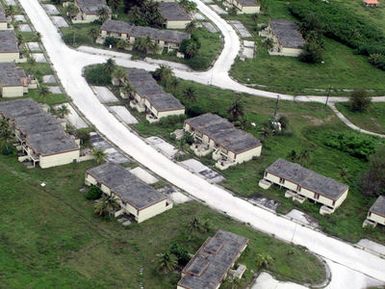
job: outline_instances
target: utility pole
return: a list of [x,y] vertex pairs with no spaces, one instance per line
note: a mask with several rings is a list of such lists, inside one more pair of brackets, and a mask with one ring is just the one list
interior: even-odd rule
[[274,117],[274,121],[276,120],[276,116],[279,108],[279,104],[280,96],[278,93],[275,106]]
[[331,85],[329,85],[327,96],[325,105],[327,106],[328,104],[329,99],[331,90]]

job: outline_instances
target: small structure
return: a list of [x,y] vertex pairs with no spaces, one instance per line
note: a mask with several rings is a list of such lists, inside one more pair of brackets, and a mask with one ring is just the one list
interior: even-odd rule
[[4,31],[0,31],[0,62],[22,62],[22,60],[18,45],[18,41],[14,31],[12,30],[2,30]]
[[288,189],[284,196],[303,203],[306,199],[310,199],[323,205],[320,209],[320,214],[331,214],[339,207],[346,198],[348,194],[349,187],[330,178],[321,175],[315,172],[305,168],[298,164],[287,161],[282,159],[278,159],[264,171],[264,180]]
[[225,1],[232,5],[239,10],[240,13],[247,14],[251,14],[260,13],[260,9],[261,7],[257,0],[227,0]]
[[375,7],[379,6],[379,0],[363,0],[363,4],[368,7]]
[[273,43],[273,48],[269,52],[270,55],[276,55],[296,57],[300,55],[303,51],[303,46],[305,45],[305,41],[299,30],[298,26],[295,22],[287,20],[279,19],[281,20],[272,20],[268,26],[265,31],[260,32],[260,35],[267,34],[267,38],[271,39]]
[[379,196],[375,202],[371,207],[369,210],[367,217],[363,224],[363,227],[370,225],[374,227],[378,224],[385,225],[385,196]]
[[173,204],[162,194],[144,182],[124,168],[122,166],[110,163],[106,163],[97,167],[89,169],[86,174],[85,181],[86,185],[97,185],[106,195],[114,197],[121,207],[124,213],[133,216],[138,223],[145,221],[172,208]]
[[99,19],[98,10],[106,8],[110,13],[110,18],[111,16],[111,11],[109,7],[107,5],[106,0],[75,0],[74,2],[75,6],[79,9],[79,12],[72,21],[74,23],[89,23],[94,22],[94,21]]
[[[130,107],[134,108],[138,111],[147,113],[146,117],[149,122],[156,122],[165,117],[179,115],[183,115],[185,112],[185,107],[180,102],[180,101],[170,94],[165,92],[159,85],[149,72],[142,69],[128,68],[127,71],[127,77],[118,81],[123,83],[128,82],[129,86],[134,90],[128,97],[131,98]],[[123,97],[127,97],[126,95],[122,95]]]
[[192,21],[192,17],[191,16],[179,3],[173,2],[162,2],[160,3],[159,4],[159,11],[162,17],[165,19],[166,23],[166,28],[169,29],[185,29],[188,24]]
[[65,124],[45,111],[39,104],[29,99],[21,99],[12,101],[0,102],[0,117],[7,120],[15,136],[17,142],[16,147],[18,151],[18,160],[21,162],[27,161],[31,163],[34,168],[37,164],[42,168],[46,168],[63,165],[80,161],[80,148],[79,141],[66,133],[64,128]]
[[197,156],[205,156],[212,152],[212,159],[217,160],[216,167],[222,170],[234,165],[251,160],[254,157],[259,157],[261,154],[262,146],[261,142],[250,134],[234,127],[234,125],[226,119],[214,114],[208,113],[192,118],[186,120],[184,124],[184,129],[186,132],[191,133],[195,141],[191,148]]
[[226,278],[229,271],[246,248],[248,243],[248,239],[230,232],[219,230],[214,237],[208,238],[195,255],[185,267],[182,271],[182,277],[177,285],[177,289],[217,289]]
[[0,5],[0,30],[8,30],[8,24],[6,16],[4,12],[4,11]]
[[4,98],[17,97],[21,97],[25,93],[27,93],[29,88],[37,88],[37,81],[30,76],[27,76],[22,68],[18,68],[15,63],[0,63],[0,96]]
[[122,21],[112,20],[108,20],[102,24],[100,35],[97,40],[97,43],[103,44],[106,37],[112,37],[120,39],[127,41],[127,49],[131,49],[134,44],[136,39],[141,38],[149,38],[152,42],[158,46],[159,53],[166,49],[168,51],[178,51],[182,41],[186,39],[190,39],[191,35],[187,33],[177,31],[156,29],[150,27],[138,26]]

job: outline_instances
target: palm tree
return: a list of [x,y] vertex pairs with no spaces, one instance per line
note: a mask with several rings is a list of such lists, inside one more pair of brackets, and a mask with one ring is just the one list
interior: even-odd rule
[[99,29],[95,27],[92,27],[89,31],[90,36],[94,39],[96,39],[99,35]]
[[124,79],[127,78],[127,71],[121,67],[116,67],[112,73],[112,77],[114,81],[117,85],[121,85]]
[[93,148],[92,153],[93,156],[98,164],[102,163],[104,160],[106,156],[106,153],[102,150],[97,148]]
[[169,272],[173,271],[176,267],[178,263],[177,259],[175,255],[168,252],[163,253],[157,254],[158,260],[158,264],[159,270],[163,271],[164,272]]
[[64,105],[62,105],[56,109],[56,112],[59,117],[59,118],[63,118],[69,114],[70,112],[70,111],[67,106],[63,104]]
[[126,49],[127,45],[128,45],[127,41],[123,40],[124,39],[119,39],[117,43],[116,44],[117,49],[122,50]]
[[22,34],[18,33],[17,36],[17,41],[19,46],[24,42],[24,38]]
[[45,85],[41,84],[39,87],[39,93],[40,95],[45,97],[45,96],[49,95],[50,92],[48,87]]
[[184,97],[189,101],[187,102],[195,102],[197,98],[196,92],[194,88],[193,87],[189,87],[185,89],[183,93]]
[[103,6],[99,8],[97,12],[97,15],[100,21],[103,23],[110,18],[110,11],[108,7],[104,6]]
[[77,6],[73,3],[69,3],[66,8],[66,12],[67,16],[71,19],[75,18],[79,12],[79,10]]
[[111,58],[109,58],[106,62],[103,67],[103,69],[107,74],[111,75],[114,71],[116,69],[116,65],[114,60]]
[[113,216],[114,211],[116,211],[119,207],[115,200],[112,196],[106,196],[107,195],[104,196],[95,202],[94,211],[96,215],[101,216]]
[[237,98],[231,105],[227,111],[232,121],[236,121],[240,118],[244,116],[244,109],[243,104],[241,100],[241,98]]
[[133,96],[134,90],[131,85],[127,82],[124,82],[123,86],[121,88],[121,93],[126,96],[129,97]]
[[256,264],[259,269],[266,268],[273,263],[273,259],[270,255],[263,253],[259,253],[261,254],[257,254]]
[[186,25],[185,30],[188,33],[192,33],[197,27],[196,20],[194,20],[192,21]]
[[108,3],[108,5],[113,9],[111,10],[116,11],[118,9],[121,2],[121,0],[109,0]]
[[11,148],[9,144],[12,142],[13,138],[12,132],[8,120],[4,118],[3,118],[1,119],[0,120],[0,137],[4,142],[3,152],[6,152],[6,154],[10,154],[8,153],[11,152]]
[[210,229],[210,224],[208,220],[205,220],[203,221],[196,217],[192,217],[194,218],[189,222],[188,226],[188,230],[192,233],[197,232],[205,233],[209,231]]
[[11,16],[12,20],[16,12],[15,7],[12,5],[8,5],[5,9],[5,13],[7,17],[10,16]]
[[160,65],[160,67],[155,70],[153,74],[153,77],[158,81],[165,83],[169,82],[174,76],[172,69],[168,66],[164,65]]

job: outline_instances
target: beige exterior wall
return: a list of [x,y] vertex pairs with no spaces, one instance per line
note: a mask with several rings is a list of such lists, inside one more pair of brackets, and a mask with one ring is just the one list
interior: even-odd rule
[[241,13],[246,14],[251,14],[260,13],[260,6],[256,5],[257,6],[253,6],[243,7],[239,10],[241,10]]
[[262,145],[260,146],[255,148],[237,155],[235,159],[236,162],[239,163],[240,163],[251,160],[254,157],[259,157],[261,154],[262,149]]
[[7,22],[0,22],[0,30],[8,30],[8,26]]
[[375,222],[379,224],[385,225],[385,217],[383,216],[382,216],[372,213],[371,212],[369,217],[369,213],[367,219],[368,219]]
[[20,97],[23,96],[25,88],[22,86],[11,86],[9,87],[0,87],[0,96],[2,96],[4,98]]
[[47,168],[64,165],[72,163],[75,161],[78,162],[80,157],[80,151],[79,149],[77,150],[64,153],[47,156],[40,156],[40,159],[39,164],[42,169]]
[[0,62],[13,62],[19,59],[20,58],[20,54],[17,52],[13,53],[0,53]]
[[140,223],[151,218],[168,210],[172,208],[172,203],[167,201],[168,200],[164,200],[151,206],[142,210],[140,210],[138,215],[136,218],[137,222]]
[[186,20],[182,21],[167,21],[166,26],[167,29],[185,29],[187,25],[192,21],[190,20]]
[[158,111],[157,116],[159,119],[162,118],[166,117],[171,116],[183,115],[185,112],[184,108],[179,110],[167,111],[163,112],[159,112]]

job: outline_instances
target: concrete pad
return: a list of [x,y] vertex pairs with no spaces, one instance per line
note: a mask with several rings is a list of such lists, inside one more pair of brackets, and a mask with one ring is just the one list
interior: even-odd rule
[[254,58],[254,48],[247,47],[243,47],[242,51],[241,52],[241,58],[247,59],[251,59]]
[[254,41],[244,40],[243,42],[243,46],[246,47],[255,48],[255,43]]
[[122,106],[112,106],[108,108],[110,109],[110,111],[121,121],[126,124],[134,124],[138,123],[138,122],[135,117],[131,115],[131,114],[126,107]]
[[5,4],[11,6],[16,6],[17,5],[15,0],[4,0]]
[[219,6],[215,4],[213,4],[208,6],[212,8],[212,10],[213,10],[218,14],[226,15],[229,13],[223,9]]
[[171,200],[176,204],[187,203],[185,202],[191,201],[191,198],[180,192],[173,192],[175,193],[171,193],[170,196]]
[[14,17],[13,17],[16,22],[20,22],[24,23],[27,22],[27,21],[24,15],[14,15]]
[[143,181],[148,184],[154,184],[158,182],[159,180],[151,174],[146,170],[140,167],[136,167],[136,168],[130,170],[130,172]]
[[248,199],[248,203],[249,202],[253,204],[267,208],[267,209],[275,212],[277,209],[279,205],[279,203],[273,200],[257,195],[253,197]]
[[209,32],[214,33],[218,32],[219,31],[218,28],[211,23],[209,22],[203,22],[202,24]]
[[199,21],[204,20],[205,20],[204,14],[203,16],[202,14],[198,12],[199,13],[195,13],[195,15],[193,17],[194,19]]
[[42,53],[32,53],[31,55],[36,62],[39,63],[47,63],[47,59],[46,59],[44,54]]
[[61,88],[58,86],[49,86],[48,89],[52,94],[61,94],[62,92]]
[[92,88],[100,102],[104,104],[106,103],[110,103],[119,102],[118,98],[106,87],[100,86],[93,86]]
[[202,0],[202,2],[208,4],[213,3],[213,0]]
[[217,172],[202,164],[202,163],[195,159],[189,159],[178,163],[190,171],[196,174],[198,174],[212,183],[217,183],[221,182],[225,180],[225,178]]
[[31,52],[40,52],[42,51],[39,43],[37,42],[27,42],[26,45]]
[[[130,161],[130,160],[120,152],[110,146],[111,147],[104,150],[104,151],[107,155],[106,160],[107,158],[107,161],[117,164],[122,164],[131,162]],[[107,144],[109,145],[108,142]]]
[[241,37],[241,38],[245,38],[252,37],[251,33],[247,30],[247,29],[240,21],[236,20],[229,20],[228,23],[232,25],[237,32],[238,32]]
[[58,9],[57,9],[55,5],[51,4],[44,4],[42,5],[45,10],[48,13],[46,14],[53,15],[59,15],[60,13]]
[[158,137],[148,137],[146,140],[150,145],[154,147],[163,154],[169,158],[173,158],[178,151],[174,146],[168,143],[162,139]]
[[376,253],[385,256],[385,246],[381,244],[377,243],[367,239],[362,239],[356,244],[363,247],[366,249],[366,250],[375,252]]
[[306,214],[296,209],[292,209],[287,215],[286,213],[286,217],[287,217],[298,222],[302,224],[307,225],[314,227],[319,227],[319,225],[317,221]]
[[298,284],[290,282],[281,282],[275,279],[269,274],[265,272],[261,272],[263,273],[260,273],[255,282],[252,286],[251,289],[307,289],[309,288]]
[[65,27],[69,27],[68,23],[65,20],[62,16],[52,16],[51,18],[56,27],[60,28]]
[[19,26],[18,24],[18,29],[22,32],[31,32],[32,30],[31,26],[28,24],[20,24]]
[[55,84],[57,83],[56,79],[54,75],[44,75],[43,78],[43,83],[48,84]]
[[88,126],[85,121],[81,118],[74,108],[68,103],[64,103],[66,104],[63,104],[55,106],[56,109],[62,105],[65,105],[68,109],[69,110],[69,114],[65,117],[67,121],[77,129],[85,128],[88,127]]

